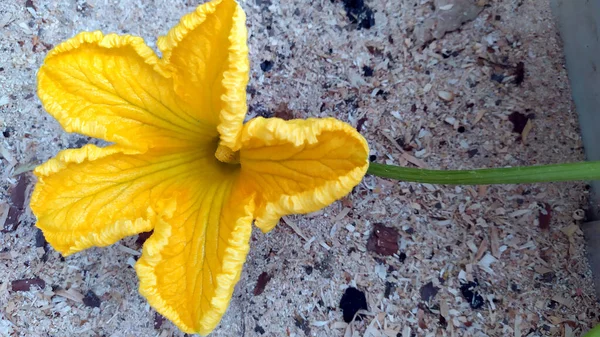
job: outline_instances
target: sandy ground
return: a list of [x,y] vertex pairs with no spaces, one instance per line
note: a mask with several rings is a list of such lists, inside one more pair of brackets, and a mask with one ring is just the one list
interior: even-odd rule
[[[579,228],[587,198],[587,187],[581,183],[460,187],[400,183],[367,177],[350,196],[318,213],[290,218],[267,235],[254,232],[251,252],[229,310],[215,336],[577,336],[597,322],[600,307],[594,295]],[[357,126],[369,141],[374,161],[392,164],[436,168],[477,168],[579,161],[584,158],[559,40],[547,0],[478,1],[485,6],[475,19],[424,47],[415,44],[419,24],[452,8],[425,0],[366,1],[371,11],[358,9],[359,21],[353,24],[342,1],[319,0],[311,1],[248,0],[242,3],[248,14],[252,68],[252,77],[248,92],[250,116],[311,117],[334,116]],[[150,46],[197,3],[193,1],[92,0],[30,1],[3,0],[0,9],[0,229],[0,317],[0,336],[182,336],[172,324],[162,321],[137,293],[137,280],[132,266],[140,248],[134,236],[106,249],[92,249],[65,259],[45,245],[26,206],[31,184],[27,178],[32,166],[50,158],[62,148],[77,147],[94,140],[64,133],[56,122],[44,112],[35,94],[35,74],[49,48],[85,29],[141,35]],[[350,285],[366,293],[368,309],[363,320],[346,325],[338,305],[343,293]],[[399,249],[391,256],[380,256],[366,246],[377,222],[399,232]],[[255,288],[262,273],[270,277],[262,293]],[[30,291],[18,291],[25,279],[34,279]],[[465,292],[465,281],[478,286]]]

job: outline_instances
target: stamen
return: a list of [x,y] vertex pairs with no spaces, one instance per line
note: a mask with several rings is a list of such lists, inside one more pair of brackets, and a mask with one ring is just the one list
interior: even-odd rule
[[238,164],[240,163],[239,158],[239,150],[238,152],[234,152],[228,147],[227,147],[220,144],[219,145],[215,153],[215,157],[220,161],[224,163],[233,164]]

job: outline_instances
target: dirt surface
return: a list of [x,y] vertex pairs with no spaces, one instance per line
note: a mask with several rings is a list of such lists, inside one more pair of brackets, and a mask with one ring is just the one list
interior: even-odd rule
[[[229,310],[213,336],[577,336],[597,322],[600,309],[592,288],[590,271],[584,256],[581,225],[588,192],[584,183],[458,187],[394,182],[367,176],[351,195],[318,213],[289,217],[267,236],[254,231],[249,257]],[[392,1],[297,1],[251,0],[241,3],[247,12],[253,77],[248,88],[249,116],[296,118],[335,116],[357,127],[369,142],[374,162],[452,170],[583,161],[583,151],[565,70],[561,46],[547,0],[476,1],[474,5],[483,7],[472,21],[461,23],[460,28],[419,46],[414,32],[441,17],[448,17],[453,1],[398,0]],[[157,38],[197,5],[194,1],[90,0],[78,1],[0,0],[0,230],[0,319],[0,336],[183,336],[173,325],[156,314],[136,292],[138,282],[132,266],[141,248],[135,236],[105,249],[91,249],[65,259],[45,244],[27,204],[33,181],[29,173],[33,166],[52,157],[61,149],[81,146],[94,140],[64,133],[56,121],[44,112],[36,96],[35,72],[51,47],[85,29],[141,35],[153,49]],[[360,311],[362,320],[346,324],[339,301],[350,286],[366,294],[367,310]],[[390,242],[389,237],[384,231],[398,232],[398,242]],[[355,303],[347,296],[343,303]]]

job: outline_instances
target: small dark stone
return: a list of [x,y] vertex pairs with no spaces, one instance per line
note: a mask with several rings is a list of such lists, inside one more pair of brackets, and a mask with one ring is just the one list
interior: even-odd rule
[[313,267],[309,265],[305,265],[307,266],[304,266],[305,271],[307,275],[311,275],[313,271]]
[[28,8],[32,8],[30,9],[36,10],[36,8],[32,0],[26,0],[25,2],[25,6]]
[[91,6],[86,2],[82,3],[78,3],[76,9],[79,13],[80,13],[85,17],[89,15],[89,11],[94,7]]
[[464,126],[459,126],[457,129],[458,132],[460,133],[464,133],[466,130]]
[[497,74],[493,73],[491,76],[491,80],[499,83],[503,83],[503,81],[505,77],[503,74]]
[[522,84],[524,80],[525,76],[525,66],[523,62],[519,62],[516,67],[515,72],[515,76],[514,83],[518,86]]
[[156,312],[154,314],[154,329],[158,329],[157,330],[161,328],[165,320],[165,317],[160,314]]
[[421,299],[426,302],[428,302],[435,297],[440,289],[440,288],[434,286],[432,282],[429,282],[421,287],[420,290]]
[[403,252],[402,251],[399,255],[399,259],[400,263],[404,263],[407,257],[407,255]]
[[101,304],[101,300],[100,299],[93,291],[89,290],[88,291],[82,301],[86,306],[91,307],[99,308]]
[[552,283],[554,279],[555,275],[554,272],[548,272],[543,274],[542,274],[539,279],[541,282],[548,283]]
[[6,128],[2,133],[5,138],[9,138],[11,136],[11,132],[13,132],[15,131],[11,128]]
[[495,19],[496,21],[500,21],[501,20],[501,16],[499,15],[495,15]]
[[398,241],[399,235],[396,229],[388,227],[378,223],[379,224],[375,224],[370,236],[367,242],[367,250],[381,255],[388,256],[392,255],[398,251]]
[[375,23],[374,14],[372,10],[367,6],[365,5],[364,0],[342,0],[348,17],[351,23],[356,24],[358,29],[364,28],[367,29],[371,28]]
[[45,287],[45,281],[39,278],[32,278],[30,279],[26,279],[16,280],[11,282],[11,286],[13,291],[30,291],[32,286],[36,286],[42,289]]
[[269,60],[264,60],[264,61],[260,63],[260,67],[263,72],[268,72],[273,68],[274,64],[274,62]]
[[305,319],[298,315],[295,315],[294,321],[296,326],[304,332],[306,336],[310,336],[311,330],[309,322]]
[[262,334],[266,333],[265,332],[264,328],[258,325],[257,325],[254,330],[256,332],[262,335]]
[[384,297],[389,299],[391,295],[394,291],[396,287],[394,283],[388,282],[385,283],[385,288]]
[[469,157],[469,158],[473,158],[474,156],[478,154],[478,149],[470,149],[472,150],[468,150],[467,153]]
[[511,290],[517,293],[520,293],[520,290],[517,284],[513,283],[511,285]]
[[461,292],[463,296],[467,301],[470,305],[472,309],[477,309],[481,308],[484,304],[484,300],[482,296],[476,290],[478,284],[476,280],[472,282],[463,283],[460,288]]
[[522,133],[530,117],[519,112],[515,111],[509,115],[509,119],[513,124],[513,132],[520,134]]
[[253,292],[254,296],[257,296],[263,293],[265,289],[266,285],[270,280],[272,277],[266,272],[264,272],[259,275],[256,286],[255,287]]
[[363,71],[364,76],[368,77],[372,77],[374,73],[374,72],[373,68],[370,67],[365,65],[362,69]]
[[370,155],[369,157],[369,161],[372,162],[376,161],[377,157],[376,155]]
[[[342,310],[344,321],[349,324],[353,319],[356,313],[361,309],[368,310],[366,298],[365,294],[361,291],[353,287],[347,288],[342,297],[339,305]],[[358,320],[362,320],[362,316],[360,314],[355,318]]]

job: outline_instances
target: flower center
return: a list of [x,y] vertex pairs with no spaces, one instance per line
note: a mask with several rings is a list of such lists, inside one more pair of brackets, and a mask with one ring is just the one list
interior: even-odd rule
[[232,151],[230,148],[219,144],[217,148],[215,153],[215,157],[220,161],[224,163],[231,164],[238,164],[240,163],[239,158],[239,151],[237,152]]

